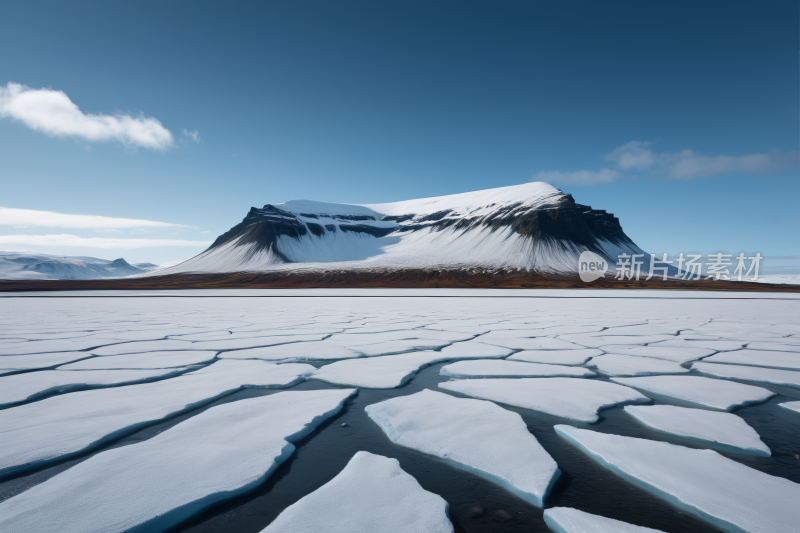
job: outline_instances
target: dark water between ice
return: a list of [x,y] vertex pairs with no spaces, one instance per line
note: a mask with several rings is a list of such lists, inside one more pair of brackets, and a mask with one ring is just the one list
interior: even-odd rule
[[[343,411],[296,444],[297,450],[266,482],[254,491],[215,506],[175,528],[171,532],[214,533],[235,531],[241,533],[260,532],[285,508],[336,476],[356,452],[362,450],[398,459],[402,468],[417,479],[425,489],[441,496],[450,503],[450,516],[457,532],[549,532],[542,518],[542,511],[479,477],[459,470],[435,459],[393,444],[367,416],[363,407],[392,397],[416,393],[425,388],[439,390],[441,363],[424,369],[410,382],[401,388],[388,390],[361,389],[358,395],[348,401]],[[716,529],[650,495],[599,466],[558,436],[552,428],[557,424],[566,424],[608,433],[664,441],[695,448],[703,447],[688,440],[655,432],[638,424],[619,407],[601,411],[601,420],[594,424],[577,423],[528,410],[503,405],[522,416],[530,430],[558,464],[561,474],[545,506],[566,506],[667,532],[712,532]],[[764,386],[780,394],[768,402],[735,411],[755,428],[772,451],[772,457],[762,458],[731,454],[724,455],[766,473],[800,482],[800,462],[791,455],[800,452],[800,416],[776,404],[800,399],[800,390],[771,386]],[[247,389],[221,399],[204,407],[142,430],[105,448],[117,447],[145,440],[212,406],[236,400],[281,392],[274,389]],[[0,483],[0,501],[45,480],[100,451]],[[330,388],[328,384],[312,381],[295,386],[288,390],[308,390]],[[678,402],[659,398],[655,402],[689,406]]]

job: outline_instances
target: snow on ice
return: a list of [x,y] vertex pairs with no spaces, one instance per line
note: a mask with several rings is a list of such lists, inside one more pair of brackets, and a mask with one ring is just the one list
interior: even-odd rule
[[531,504],[540,507],[560,472],[555,462],[529,431],[519,415],[486,401],[459,398],[426,389],[415,394],[394,398],[367,406],[366,412],[396,444],[438,457],[454,467],[473,473],[503,487]]
[[262,533],[324,532],[329,533],[392,533],[410,532],[453,533],[453,526],[448,517],[448,504],[443,498],[423,489],[413,477],[401,469],[397,459],[389,458],[362,451],[358,451],[339,474],[326,484],[285,509]]

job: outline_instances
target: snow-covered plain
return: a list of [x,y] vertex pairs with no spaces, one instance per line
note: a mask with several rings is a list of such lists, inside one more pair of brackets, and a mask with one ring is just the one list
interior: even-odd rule
[[[547,531],[540,505],[568,531],[624,530],[634,522],[658,530],[711,531],[711,524],[729,531],[779,531],[798,520],[786,498],[795,499],[800,465],[794,457],[800,395],[793,365],[800,355],[800,298],[790,294],[618,291],[324,289],[66,293],[0,299],[0,386],[0,467],[0,530],[125,531],[140,525],[151,532],[175,526],[214,502],[239,494],[235,502],[193,518],[207,531],[254,530],[318,530],[341,523],[346,530],[398,531],[397,522],[431,517],[436,528],[472,531],[507,519],[511,530]],[[596,476],[554,430],[559,418],[593,424],[599,439],[618,439],[601,452],[596,438],[578,434],[587,454],[601,454],[629,483],[615,476]],[[326,422],[299,415],[277,397],[321,391],[347,396],[346,386],[365,388]],[[252,492],[277,463],[265,440],[285,447],[297,443],[270,489]],[[320,427],[298,442],[281,423]],[[360,468],[344,467],[360,451],[373,454]],[[556,471],[567,471],[562,488],[547,496]],[[653,376],[626,378],[593,373],[604,368],[608,374],[645,371]],[[716,448],[726,455],[665,444],[681,439],[691,447]],[[413,512],[404,504],[382,510],[381,502],[418,501]],[[536,377],[553,368],[576,377]],[[369,419],[387,406],[394,406],[378,425]],[[289,393],[248,387],[289,387]],[[697,519],[673,512],[675,504]],[[667,482],[669,493],[655,493]],[[439,495],[450,503],[449,516]]]

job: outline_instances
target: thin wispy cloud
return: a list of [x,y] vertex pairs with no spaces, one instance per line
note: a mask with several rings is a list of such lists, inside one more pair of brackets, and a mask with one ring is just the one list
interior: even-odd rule
[[605,156],[606,161],[615,162],[622,170],[646,170],[654,175],[679,180],[689,180],[724,174],[766,175],[797,169],[800,163],[797,152],[788,153],[777,151],[766,153],[731,156],[726,155],[710,156],[702,154],[690,149],[686,149],[679,152],[665,152],[657,153],[648,148],[652,143],[633,141],[617,148]]
[[61,247],[83,247],[109,249],[131,249],[161,247],[208,247],[212,241],[196,241],[172,239],[138,239],[90,237],[82,237],[66,234],[60,235],[10,235],[0,236],[0,245],[19,245]]
[[182,130],[184,136],[191,138],[194,142],[199,143],[202,141],[200,137],[199,132],[197,129],[190,131],[186,129]]
[[596,170],[581,170],[573,172],[549,171],[540,171],[532,177],[533,181],[546,181],[575,186],[597,185],[627,179],[634,179],[638,176],[685,181],[721,175],[741,174],[759,176],[798,170],[800,159],[797,152],[786,152],[774,151],[766,153],[731,156],[726,155],[710,156],[688,149],[677,152],[657,152],[651,149],[652,143],[641,141],[632,141],[614,149],[604,156],[605,161],[615,164],[619,170],[607,168]]
[[180,227],[187,228],[191,226],[156,221],[88,215],[67,214],[54,212],[14,208],[0,207],[0,225],[48,227],[71,228],[104,229],[123,228],[160,227]]
[[621,173],[612,169],[604,168],[598,171],[583,170],[574,172],[541,171],[534,175],[532,181],[538,181],[553,182],[575,186],[583,186],[609,183],[624,178]]
[[113,115],[93,114],[86,114],[62,91],[45,88],[34,89],[18,83],[10,82],[4,87],[0,86],[0,117],[10,118],[21,122],[32,129],[56,137],[75,137],[91,141],[118,141],[129,146],[160,150],[165,150],[173,145],[173,135],[156,118],[118,113]]

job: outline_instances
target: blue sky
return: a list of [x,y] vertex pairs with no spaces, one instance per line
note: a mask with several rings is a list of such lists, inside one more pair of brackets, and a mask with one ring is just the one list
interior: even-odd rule
[[[758,252],[771,256],[800,256],[800,222],[798,17],[798,2],[634,2],[296,1],[274,2],[3,2],[0,12],[0,206],[13,209],[0,212],[0,250],[25,249],[49,253],[160,262],[188,258],[243,218],[249,207],[295,199],[374,203],[462,192],[546,179],[583,203],[614,213],[636,243],[651,252]],[[41,215],[37,227],[20,209],[163,222],[171,226]]]

